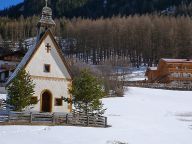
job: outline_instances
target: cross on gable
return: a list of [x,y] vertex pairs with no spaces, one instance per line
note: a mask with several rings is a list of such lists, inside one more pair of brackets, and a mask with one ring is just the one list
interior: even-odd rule
[[48,54],[51,50],[51,47],[48,42],[45,47],[46,47],[47,52]]

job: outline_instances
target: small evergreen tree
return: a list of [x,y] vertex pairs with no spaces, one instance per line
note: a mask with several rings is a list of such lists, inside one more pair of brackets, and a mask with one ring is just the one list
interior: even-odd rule
[[24,70],[20,70],[17,75],[13,80],[11,84],[9,85],[7,89],[8,93],[8,98],[7,103],[13,107],[15,111],[21,111],[28,106],[32,105],[37,103],[37,101],[32,101],[31,98],[34,94],[34,88],[35,86],[29,74]]
[[104,95],[104,91],[102,90],[102,86],[100,81],[99,81],[97,77],[92,76],[88,70],[83,70],[78,77],[74,78],[73,82],[72,87],[69,91],[72,95],[73,96],[72,100],[66,99],[69,102],[73,103],[75,108],[77,110],[86,114],[90,113],[95,114],[103,114],[105,110],[104,108],[103,110],[103,105],[101,101],[100,100]]

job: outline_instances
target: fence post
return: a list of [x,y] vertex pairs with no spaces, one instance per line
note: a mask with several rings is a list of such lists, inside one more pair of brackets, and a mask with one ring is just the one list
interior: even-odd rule
[[32,111],[30,114],[30,124],[32,124],[32,117],[33,119],[32,115]]
[[68,124],[68,114],[66,114],[66,124]]
[[87,114],[87,126],[89,126],[89,116]]
[[107,127],[107,117],[105,117],[105,127]]
[[52,123],[55,124],[55,113],[53,113],[52,119]]
[[8,117],[8,124],[10,121],[10,112],[9,110]]

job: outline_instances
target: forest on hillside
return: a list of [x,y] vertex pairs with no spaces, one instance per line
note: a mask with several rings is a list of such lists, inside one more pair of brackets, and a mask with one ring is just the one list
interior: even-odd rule
[[[174,7],[177,9],[173,11],[173,15],[178,15],[191,14],[191,6],[189,6],[192,1],[192,0],[49,0],[49,6],[52,8],[54,16],[55,17],[59,18],[64,16],[68,18],[79,17],[89,18],[93,19],[103,17],[109,17],[121,15],[121,16],[125,16],[139,14],[148,14],[157,13],[161,14],[162,11],[172,7]],[[13,18],[17,18],[21,16],[22,15],[25,17],[36,15],[40,14],[43,6],[45,6],[45,0],[24,0],[24,2],[17,5],[9,8],[2,11],[0,11],[0,16],[7,16]]]
[[[115,63],[121,63],[117,65],[126,65],[127,63],[131,63],[135,66],[139,66],[142,62],[148,65],[157,64],[158,60],[163,57],[168,58],[191,58],[192,54],[191,47],[192,49],[192,22],[191,18],[186,16],[174,17],[167,16],[147,15],[133,15],[135,16],[120,17],[120,16],[109,18],[100,18],[96,20],[77,18],[69,19],[63,18],[55,19],[56,24],[56,28],[55,32],[57,37],[67,40],[70,44],[64,48],[65,55],[69,58],[76,58],[86,62],[91,62],[94,64],[99,64],[108,61],[112,61]],[[33,16],[26,19],[22,17],[18,19],[0,18],[0,41],[5,41],[10,40],[14,42],[22,41],[28,38],[36,36],[36,24],[40,17]]]
[[[87,63],[99,64],[108,61],[113,61],[114,64],[121,65],[127,65],[131,62],[134,66],[138,66],[144,64],[151,66],[157,64],[160,58],[192,58],[192,54],[191,50],[192,46],[192,21],[190,17],[192,14],[192,0],[117,0],[49,0],[49,5],[53,11],[53,16],[56,23],[55,35],[60,39],[58,40],[65,54],[69,58],[74,58],[79,59]],[[7,51],[8,53],[11,46],[6,42],[17,43],[23,48],[22,42],[29,38],[36,36],[36,25],[39,19],[42,9],[45,5],[45,0],[24,0],[24,2],[4,10],[0,12],[0,53]]]

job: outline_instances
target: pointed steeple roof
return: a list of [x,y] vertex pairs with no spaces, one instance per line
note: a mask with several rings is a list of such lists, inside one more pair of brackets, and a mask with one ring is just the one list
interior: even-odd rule
[[72,79],[73,77],[73,76],[68,64],[66,60],[65,59],[60,47],[56,41],[51,31],[49,30],[47,30],[39,42],[30,48],[23,58],[22,60],[17,67],[14,72],[11,76],[6,83],[7,87],[9,85],[16,76],[21,69],[24,69],[32,58],[32,57],[40,47],[40,46],[46,37],[49,35],[54,44],[57,51],[63,62],[63,63],[66,67],[69,74]]

